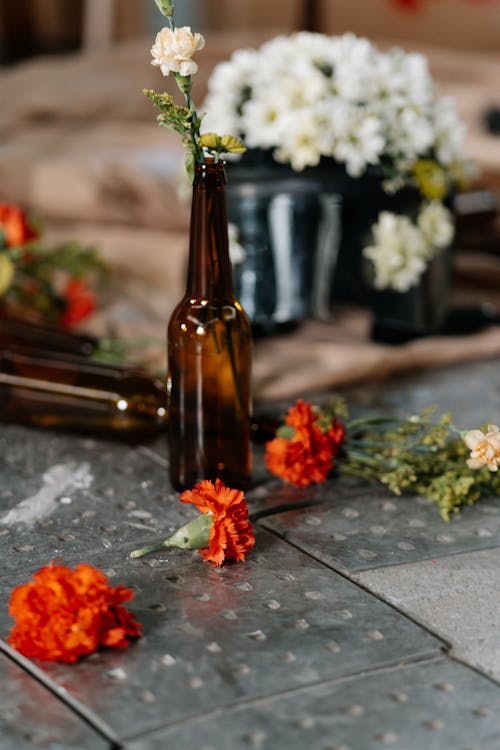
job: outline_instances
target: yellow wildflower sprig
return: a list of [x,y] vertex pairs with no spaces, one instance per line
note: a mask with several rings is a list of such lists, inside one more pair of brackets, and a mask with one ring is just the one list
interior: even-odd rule
[[200,161],[202,155],[198,145],[199,138],[193,138],[193,133],[198,134],[201,121],[188,107],[182,106],[175,103],[172,95],[165,93],[158,93],[151,89],[144,89],[143,93],[158,109],[160,113],[157,118],[158,124],[162,127],[177,132],[181,137],[183,144],[191,154],[192,160]]
[[[454,426],[448,413],[435,418],[433,408],[428,408],[419,414],[398,418],[370,418],[346,422],[347,436],[344,446],[342,458],[337,465],[338,473],[365,478],[370,481],[384,483],[396,496],[407,492],[424,496],[438,505],[441,517],[447,521],[465,505],[471,505],[484,496],[500,495],[500,472],[496,471],[500,462],[500,433],[495,425],[489,425],[486,434],[479,430],[461,431]],[[467,460],[467,449],[472,450],[471,457]]]

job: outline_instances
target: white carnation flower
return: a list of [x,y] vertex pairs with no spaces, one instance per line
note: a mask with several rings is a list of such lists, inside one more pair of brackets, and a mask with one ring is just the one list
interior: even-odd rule
[[192,33],[190,27],[179,27],[172,30],[165,26],[156,36],[151,52],[153,58],[152,65],[160,67],[162,74],[167,77],[170,72],[179,73],[183,76],[190,76],[196,73],[198,69],[197,64],[191,59],[195,52],[201,50],[205,44],[203,36],[198,33]]

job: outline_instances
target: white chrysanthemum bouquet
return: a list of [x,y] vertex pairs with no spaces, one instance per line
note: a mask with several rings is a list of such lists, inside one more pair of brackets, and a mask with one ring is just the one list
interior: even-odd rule
[[461,160],[464,132],[451,100],[438,95],[425,58],[419,54],[408,54],[397,48],[383,53],[366,39],[349,34],[331,37],[316,33],[300,32],[287,37],[278,36],[257,49],[237,50],[228,61],[216,65],[210,79],[208,95],[204,104],[206,112],[205,126],[239,134],[249,148],[272,149],[276,161],[289,162],[295,170],[319,164],[321,157],[331,157],[345,165],[348,173],[355,177],[362,175],[368,165],[381,165],[389,175],[411,175],[418,159],[430,159],[440,166],[448,180],[452,180]]
[[[450,98],[439,96],[424,56],[395,49],[383,53],[366,39],[350,34],[331,37],[316,33],[301,32],[288,36],[278,36],[256,49],[237,50],[228,61],[216,66],[211,76],[206,100],[204,125],[211,129],[237,133],[248,148],[269,150],[276,161],[289,164],[296,171],[315,166],[327,157],[344,166],[347,174],[354,178],[362,177],[368,168],[378,168],[386,190],[391,193],[405,186],[415,187],[426,201],[435,202],[410,226],[392,219],[397,236],[390,246],[380,244],[388,222],[387,215],[379,217],[378,230],[374,225],[371,244],[365,255],[373,264],[377,287],[404,291],[416,284],[429,261],[443,246],[442,237],[450,241],[453,234],[451,217],[441,202],[464,181],[466,170],[462,157],[465,130]],[[423,231],[420,225],[433,214],[433,231]]]

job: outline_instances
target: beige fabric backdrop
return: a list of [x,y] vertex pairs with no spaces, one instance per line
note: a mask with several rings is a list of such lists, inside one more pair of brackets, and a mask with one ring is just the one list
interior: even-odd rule
[[[106,54],[35,60],[0,72],[0,101],[9,103],[0,109],[0,200],[18,202],[34,210],[45,220],[47,243],[73,238],[97,246],[112,268],[112,283],[99,313],[85,326],[97,333],[131,337],[146,335],[158,339],[158,345],[143,353],[153,365],[165,368],[164,339],[166,321],[183,288],[187,252],[189,209],[176,196],[183,153],[177,138],[156,126],[154,110],[141,94],[142,87],[161,87],[163,82],[149,62],[150,39],[144,38],[119,46]],[[256,397],[265,398],[290,397],[316,388],[335,387],[350,382],[383,377],[406,370],[500,353],[500,328],[493,328],[479,335],[446,340],[428,339],[401,347],[381,347],[368,341],[369,317],[359,310],[338,311],[330,324],[310,322],[286,338],[256,342],[254,380]],[[486,185],[500,188],[500,141],[481,129],[481,114],[499,89],[500,55],[480,55],[443,49],[425,48],[442,91],[456,96],[460,111],[471,128],[466,150],[483,166]],[[454,294],[461,301],[499,301],[500,259],[473,253],[460,258]],[[238,46],[257,44],[271,32],[259,30],[209,34],[196,81],[195,98],[201,102],[206,80],[215,62],[228,56]]]

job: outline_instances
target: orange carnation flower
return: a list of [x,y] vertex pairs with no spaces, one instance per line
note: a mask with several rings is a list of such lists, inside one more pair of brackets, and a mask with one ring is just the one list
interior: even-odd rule
[[303,400],[298,400],[295,407],[290,408],[284,422],[291,428],[289,437],[279,436],[266,444],[265,464],[270,472],[280,477],[286,482],[302,487],[325,481],[334,464],[333,460],[337,454],[345,438],[345,426],[335,417],[326,419],[326,415],[315,413],[310,404]]
[[34,239],[38,236],[36,231],[28,224],[24,212],[16,205],[0,203],[0,232],[4,237],[4,244],[8,247],[21,246]]
[[254,545],[255,541],[254,533],[248,517],[248,509],[242,491],[225,486],[221,479],[216,479],[215,484],[208,480],[201,481],[191,490],[181,493],[180,500],[185,503],[193,503],[202,514],[211,514],[213,519],[209,535],[208,547],[199,550],[205,561],[210,561],[219,566],[227,559],[242,561]]
[[79,658],[94,651],[100,646],[126,648],[132,639],[140,636],[141,626],[120,603],[133,599],[133,591],[120,585],[115,588],[109,587],[105,574],[90,565],[80,563],[73,571],[68,567],[51,563],[34,574],[34,580],[15,588],[10,596],[9,613],[16,621],[8,639],[11,645],[27,657],[50,661],[74,662]]

